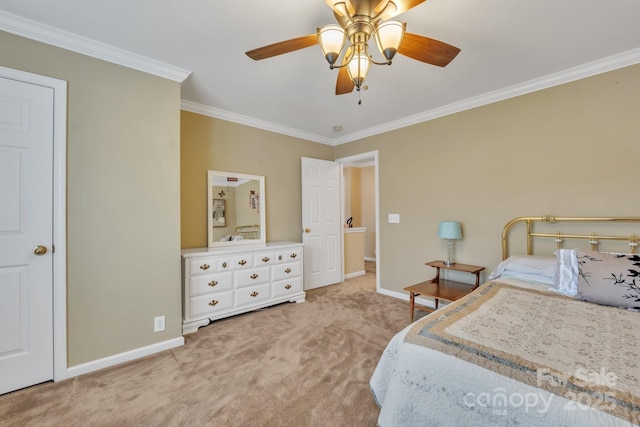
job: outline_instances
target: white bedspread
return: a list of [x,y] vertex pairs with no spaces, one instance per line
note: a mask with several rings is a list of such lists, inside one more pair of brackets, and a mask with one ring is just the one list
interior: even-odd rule
[[389,342],[370,381],[371,390],[377,403],[381,408],[378,423],[381,427],[419,426],[584,426],[630,426],[634,424],[610,414],[581,404],[544,390],[515,380],[474,364],[420,345],[405,342],[404,338],[413,325],[409,325]]

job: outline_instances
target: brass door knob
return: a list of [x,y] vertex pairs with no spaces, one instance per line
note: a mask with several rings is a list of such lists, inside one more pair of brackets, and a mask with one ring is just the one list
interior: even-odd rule
[[33,250],[33,253],[38,256],[41,256],[47,253],[47,249],[48,250],[46,246],[38,245],[40,246],[36,246]]
[[305,233],[309,233],[312,231],[308,228],[305,228],[304,231]]

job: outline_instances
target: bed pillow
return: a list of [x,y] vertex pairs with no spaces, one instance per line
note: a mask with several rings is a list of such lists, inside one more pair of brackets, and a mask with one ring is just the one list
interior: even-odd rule
[[557,268],[553,290],[557,292],[565,295],[574,297],[578,291],[578,282],[579,272],[576,251],[572,249],[559,249],[554,252],[557,262]]
[[536,282],[551,286],[554,286],[557,267],[556,257],[550,256],[542,256],[526,255],[524,256],[512,256],[501,262],[491,273],[488,277],[488,280],[494,280],[498,278],[507,278],[530,282]]
[[640,309],[640,257],[636,254],[615,254],[576,250],[576,254],[579,270],[578,291],[577,298],[598,304],[623,307],[636,309]]

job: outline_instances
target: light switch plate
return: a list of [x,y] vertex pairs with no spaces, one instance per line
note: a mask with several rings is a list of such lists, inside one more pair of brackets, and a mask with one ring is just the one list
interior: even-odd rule
[[389,214],[388,218],[388,222],[391,223],[400,223],[400,215],[398,214]]

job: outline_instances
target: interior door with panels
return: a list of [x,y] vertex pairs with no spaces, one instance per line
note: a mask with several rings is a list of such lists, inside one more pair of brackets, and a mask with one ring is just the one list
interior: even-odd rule
[[304,285],[307,290],[340,282],[342,278],[342,242],[341,197],[340,164],[335,162],[302,157],[301,161],[302,211],[302,238],[304,250]]
[[54,89],[7,78],[0,78],[0,337],[0,394],[53,379],[53,260],[52,256],[53,226],[53,127]]

